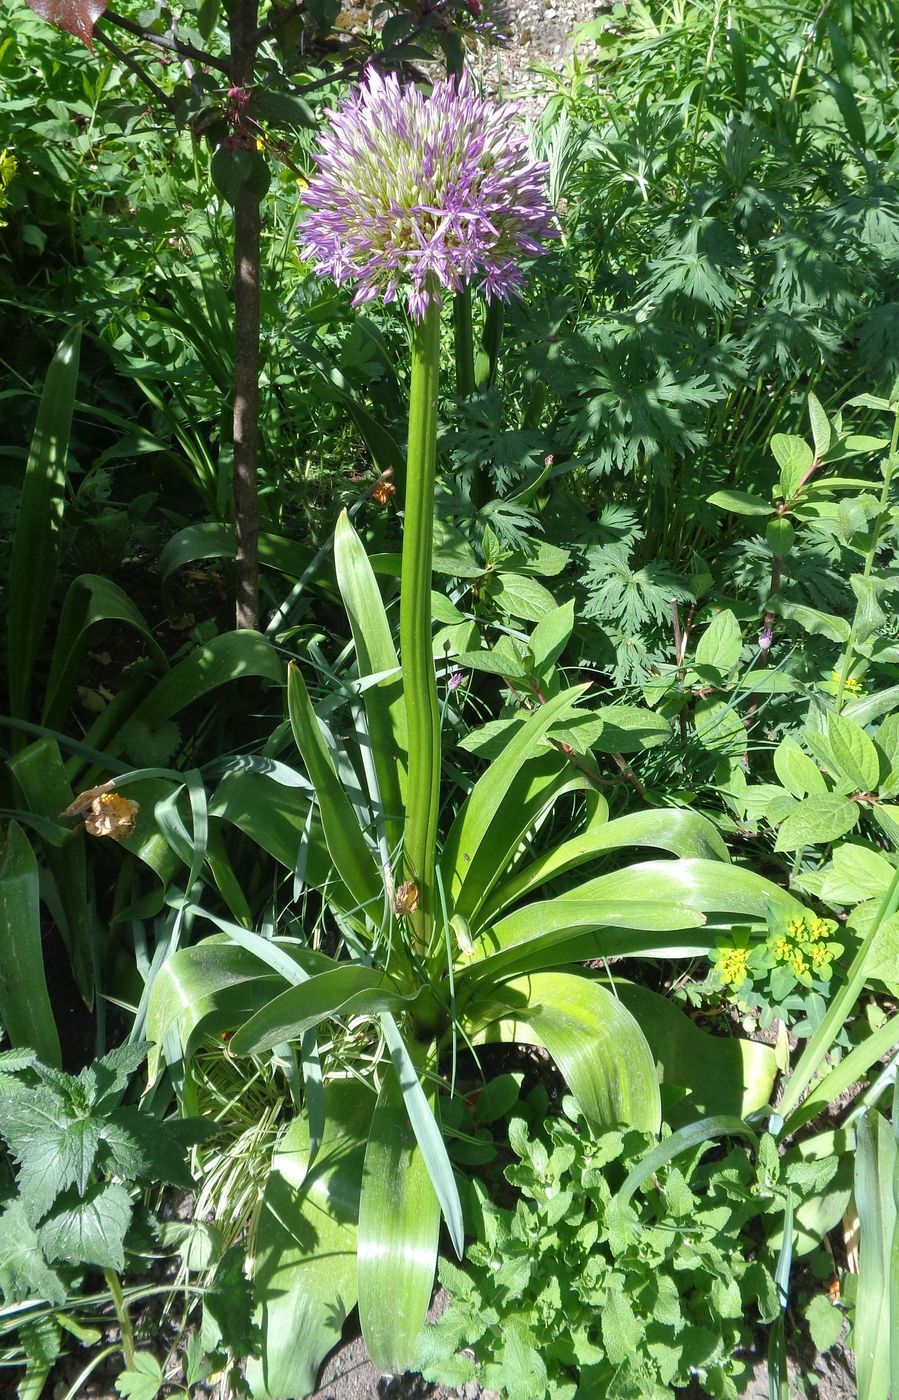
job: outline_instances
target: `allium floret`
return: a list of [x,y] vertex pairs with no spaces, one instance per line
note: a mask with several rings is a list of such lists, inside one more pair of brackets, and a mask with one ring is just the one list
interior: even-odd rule
[[467,77],[437,81],[428,97],[413,85],[401,86],[396,76],[369,70],[365,81],[329,115],[331,120],[315,157],[319,169],[305,192],[309,211],[299,229],[303,257],[337,282],[357,281],[353,305],[379,298],[390,302],[405,285],[410,313],[420,320],[431,303],[442,304],[441,288],[454,293],[475,282],[489,299],[507,297],[521,289],[525,280],[518,259],[546,252],[543,241],[557,232],[544,187],[547,166],[532,159],[513,104],[500,105],[477,95]]

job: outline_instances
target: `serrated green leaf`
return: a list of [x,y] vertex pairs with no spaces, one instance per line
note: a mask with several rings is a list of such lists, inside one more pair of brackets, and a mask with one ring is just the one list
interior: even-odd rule
[[813,1344],[819,1353],[824,1353],[836,1344],[840,1337],[844,1321],[844,1316],[828,1297],[822,1294],[817,1294],[804,1309],[804,1315],[808,1324]]
[[817,794],[800,802],[780,825],[775,845],[776,851],[794,851],[804,846],[834,841],[854,828],[860,819],[860,812],[857,804],[835,794]]
[[72,1191],[64,1193],[37,1232],[41,1247],[50,1262],[61,1261],[89,1264],[121,1271],[125,1265],[123,1243],[131,1218],[131,1199],[124,1187],[115,1183],[105,1183],[91,1187],[81,1198]]
[[20,1164],[18,1178],[23,1206],[30,1221],[35,1224],[43,1217],[61,1193],[74,1184],[84,1192],[93,1165],[99,1138],[99,1124],[89,1117],[72,1114],[59,1094],[48,1088],[27,1086],[11,1080],[0,1087],[0,1130]]
[[58,1275],[48,1266],[40,1247],[36,1232],[28,1222],[20,1201],[14,1200],[8,1202],[0,1214],[0,1288],[7,1303],[28,1299],[42,1299],[53,1304],[64,1304],[67,1290]]
[[169,1134],[165,1124],[135,1108],[123,1107],[114,1111],[100,1127],[100,1139],[108,1156],[111,1172],[132,1181],[164,1182],[190,1191],[196,1186],[185,1160],[185,1151],[173,1136]]

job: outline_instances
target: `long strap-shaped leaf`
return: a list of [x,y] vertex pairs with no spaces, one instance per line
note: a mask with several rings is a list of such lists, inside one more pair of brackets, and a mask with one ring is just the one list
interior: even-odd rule
[[282,1042],[294,1040],[322,1021],[339,1016],[399,1010],[410,999],[403,996],[389,977],[376,969],[357,964],[346,964],[334,968],[282,993],[240,1027],[231,1040],[232,1052],[239,1054],[258,1054]]
[[512,1022],[502,1037],[546,1047],[591,1125],[601,1131],[626,1126],[657,1133],[661,1122],[660,1091],[652,1052],[636,1020],[612,992],[595,981],[569,973],[550,972],[519,979],[504,985],[497,998],[508,1002],[507,1020]]
[[318,1369],[328,1351],[338,1342],[344,1320],[356,1302],[356,1227],[365,1143],[375,1098],[369,1088],[353,1080],[328,1083],[323,1141],[311,1170],[309,1131],[304,1117],[290,1124],[274,1155],[261,1206],[255,1244],[254,1294],[258,1302],[256,1318],[264,1339],[260,1357],[247,1362],[247,1378],[255,1400],[281,1400],[286,1396],[306,1396],[314,1389]]
[[706,922],[701,912],[688,906],[650,898],[647,883],[645,899],[595,899],[576,902],[557,900],[536,902],[506,916],[479,938],[474,951],[474,961],[458,969],[456,977],[459,986],[510,974],[524,948],[547,950],[578,933],[592,933],[595,941],[589,957],[609,956],[611,947],[607,935],[610,930],[669,931],[700,927]]
[[78,372],[81,328],[78,324],[65,335],[52,360],[43,389],[22,490],[11,557],[7,606],[10,709],[14,718],[26,718],[33,671],[39,640],[49,611],[56,575],[64,500],[67,455]]
[[[399,662],[378,585],[363,547],[345,511],[339,517],[334,539],[335,563],[338,584],[351,626],[355,646],[359,676],[363,677],[399,669]],[[397,675],[364,691],[364,703],[389,849],[394,852],[402,836],[408,745],[405,702],[401,677]]]
[[652,847],[665,850],[682,857],[701,857],[728,862],[727,848],[712,823],[696,812],[673,808],[631,813],[603,825],[597,825],[551,849],[496,889],[480,914],[485,922],[553,879],[604,852],[630,847]]
[[372,1362],[388,1373],[401,1374],[413,1363],[416,1339],[424,1323],[434,1284],[441,1208],[409,1116],[399,1075],[392,1063],[384,1078],[366,1151],[359,1211],[357,1274],[360,1323]]
[[59,1040],[47,990],[41,943],[38,867],[27,838],[16,823],[9,823],[6,834],[5,849],[0,855],[0,1018],[13,1047],[32,1047],[46,1064],[61,1065]]
[[532,788],[535,777],[532,762],[536,759],[551,764],[557,757],[553,752],[547,760],[546,737],[553,725],[572,712],[587,687],[581,686],[562,692],[532,714],[478,781],[454,820],[441,857],[444,884],[450,893],[455,912],[465,919],[471,919],[505,869],[522,836],[521,811],[533,797]]
[[858,1292],[853,1332],[859,1400],[886,1400],[899,1379],[891,1374],[891,1329],[899,1320],[891,1316],[891,1295],[895,1294],[895,1246],[897,1234],[897,1205],[894,1193],[897,1168],[897,1145],[894,1129],[883,1115],[873,1110],[863,1116],[858,1128],[854,1189],[860,1227]]
[[581,903],[593,899],[638,899],[669,900],[693,907],[705,913],[735,914],[764,920],[768,906],[772,904],[791,916],[801,915],[805,909],[792,896],[755,872],[715,860],[689,858],[672,861],[641,862],[596,878],[566,891],[558,897],[561,902],[573,901]]
[[383,897],[383,878],[379,874],[358,822],[355,812],[339,780],[322,735],[299,669],[292,662],[288,671],[288,703],[290,719],[295,738],[316,791],[325,839],[338,874],[360,907],[375,906]]

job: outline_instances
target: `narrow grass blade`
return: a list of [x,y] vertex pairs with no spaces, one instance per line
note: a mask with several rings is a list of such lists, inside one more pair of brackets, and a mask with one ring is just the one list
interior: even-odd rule
[[0,1019],[13,1047],[32,1047],[46,1064],[61,1065],[60,1045],[47,987],[41,943],[39,880],[37,863],[27,838],[15,822],[10,822],[6,831],[5,849],[0,854]]

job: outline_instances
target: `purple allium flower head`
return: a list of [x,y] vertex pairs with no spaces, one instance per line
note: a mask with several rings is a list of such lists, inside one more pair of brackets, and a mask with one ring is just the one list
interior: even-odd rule
[[526,134],[514,120],[518,109],[478,97],[467,78],[437,81],[429,98],[412,86],[402,87],[395,75],[369,71],[364,82],[334,111],[315,158],[319,169],[305,192],[309,211],[299,229],[303,257],[337,282],[358,281],[354,305],[374,299],[393,300],[402,284],[408,285],[408,305],[413,318],[422,319],[430,303],[442,304],[441,287],[455,293],[474,280],[490,299],[516,293],[525,282],[517,258],[546,251],[540,241],[557,233],[544,188],[546,166],[530,158]]

